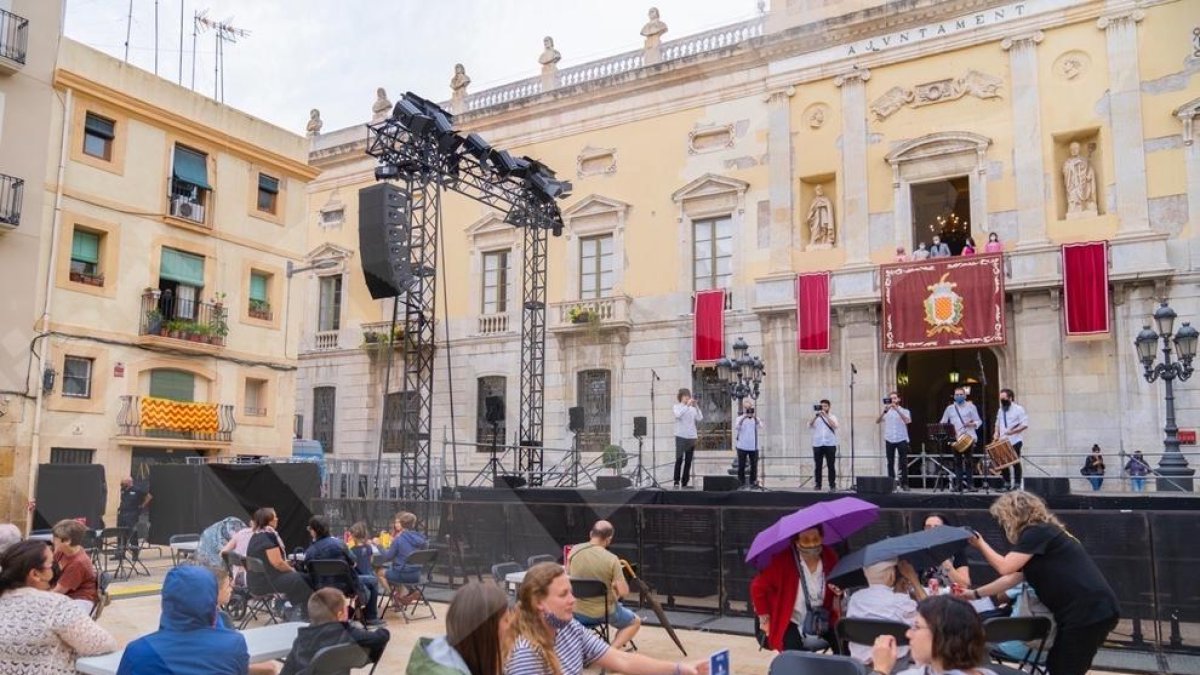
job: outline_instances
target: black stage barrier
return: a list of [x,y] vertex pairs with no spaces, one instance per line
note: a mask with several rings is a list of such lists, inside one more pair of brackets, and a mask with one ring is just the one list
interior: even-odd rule
[[279,517],[279,532],[289,550],[296,547],[307,546],[311,540],[306,530],[308,520],[313,514],[309,507],[320,495],[320,470],[315,464],[303,463],[284,464],[204,465],[152,465],[150,475],[150,490],[154,497],[150,507],[150,542],[165,546],[171,535],[183,533],[199,533],[212,524],[226,517],[232,516],[248,522],[253,511],[260,507],[269,506],[275,509]]
[[33,522],[33,529],[49,529],[60,520],[86,518],[88,525],[94,528],[102,527],[106,500],[106,483],[103,465],[96,464],[40,464],[38,470],[35,497],[36,504]]

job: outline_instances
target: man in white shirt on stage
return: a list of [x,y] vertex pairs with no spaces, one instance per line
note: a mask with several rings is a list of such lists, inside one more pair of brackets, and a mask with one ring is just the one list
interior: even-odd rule
[[978,441],[977,429],[983,423],[975,405],[967,400],[965,388],[957,387],[953,393],[954,402],[947,407],[941,419],[941,423],[954,425],[956,440],[965,434],[971,438],[971,443],[964,451],[954,453],[954,469],[958,480],[956,491],[974,491],[974,480],[973,450]]
[[673,407],[675,422],[675,436],[676,454],[673,477],[673,486],[677,488],[681,486],[687,488],[689,484],[694,451],[698,436],[697,422],[702,420],[703,416],[698,406],[698,400],[692,397],[690,391],[686,388],[680,388],[677,395],[677,402]]
[[819,491],[822,487],[822,462],[824,461],[828,468],[830,493],[836,490],[836,473],[835,466],[837,446],[838,442],[837,438],[838,420],[831,412],[831,404],[829,400],[823,399],[814,408],[814,415],[809,424],[811,435],[814,461],[815,481],[815,488]]
[[876,422],[883,424],[883,432],[885,444],[888,477],[894,480],[897,475],[897,471],[893,463],[899,454],[899,486],[901,490],[908,490],[907,456],[910,450],[910,441],[907,427],[911,422],[911,412],[900,405],[901,401],[898,392],[892,391],[885,402],[886,406]]
[[[1013,390],[1006,388],[1000,390],[1000,409],[997,414],[995,426],[995,440],[1007,439],[1010,443],[1019,460],[1023,446],[1023,433],[1028,427],[1028,417],[1025,409],[1015,402],[1015,396]],[[1003,469],[1004,489],[1021,489],[1023,475],[1020,460],[1014,466]]]

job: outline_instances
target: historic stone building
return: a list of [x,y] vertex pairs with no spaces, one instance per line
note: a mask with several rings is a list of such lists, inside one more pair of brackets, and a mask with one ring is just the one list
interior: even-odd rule
[[[580,66],[558,67],[571,46],[546,39],[535,77],[486,91],[469,92],[469,63],[454,72],[450,102],[458,129],[478,132],[495,147],[537,158],[574,182],[574,193],[563,205],[566,232],[550,244],[545,444],[568,448],[567,407],[585,407],[587,448],[617,443],[633,451],[632,417],[650,415],[662,480],[673,455],[671,406],[677,386],[701,391],[706,418],[698,473],[720,472],[729,464],[729,399],[710,364],[693,363],[693,294],[702,289],[725,288],[725,345],[742,335],[767,365],[759,408],[766,425],[762,446],[769,485],[795,485],[812,472],[807,424],[813,402],[827,397],[842,420],[842,472],[848,473],[852,422],[858,474],[882,472],[879,397],[898,387],[914,413],[913,440],[924,441],[926,422],[937,422],[954,383],[971,385],[992,416],[998,387],[1012,387],[1033,418],[1026,439],[1027,475],[1074,475],[1093,442],[1110,453],[1161,450],[1162,392],[1142,379],[1132,340],[1161,297],[1168,299],[1184,320],[1197,314],[1195,228],[1200,217],[1200,46],[1195,43],[1200,7],[1194,0],[1147,2],[1056,0],[957,0],[896,3],[781,0],[758,19],[689,37],[663,40],[671,17],[650,16],[643,49]],[[303,282],[306,308],[297,401],[305,435],[322,439],[337,457],[374,457],[379,436],[384,354],[379,345],[392,304],[369,299],[357,257],[357,190],[374,182],[362,126],[322,133],[315,123],[310,160],[323,174],[309,186],[309,257],[340,265]],[[435,389],[435,461],[452,428],[459,443],[487,442],[482,400],[499,393],[507,400],[506,441],[513,442],[519,396],[521,238],[500,213],[462,199],[446,197],[439,313],[448,305],[449,348],[440,346]],[[1004,249],[1003,345],[911,352],[882,350],[880,267],[941,237],[955,254],[972,238],[980,249],[993,233]],[[1065,337],[1062,244],[1107,241],[1110,330],[1084,338]],[[829,271],[829,349],[802,355],[797,348],[797,273]],[[1178,393],[1182,427],[1194,425],[1197,399],[1185,386]],[[487,456],[462,445],[459,466],[480,466]],[[372,109],[379,120],[391,107],[382,89]]]

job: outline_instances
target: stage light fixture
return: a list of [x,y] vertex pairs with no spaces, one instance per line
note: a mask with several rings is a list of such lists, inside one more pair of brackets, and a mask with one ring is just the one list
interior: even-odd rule
[[509,177],[515,171],[522,168],[522,164],[507,151],[503,150],[494,150],[488,155],[488,160],[494,172],[502,177]]
[[380,163],[375,169],[374,173],[376,181],[393,180],[398,179],[400,172],[399,167],[393,163]]
[[485,160],[491,151],[491,145],[476,133],[469,133],[463,143],[467,153],[475,157],[480,164],[483,164]]
[[402,98],[394,106],[392,117],[408,130],[416,134],[423,134],[433,127],[433,119],[420,108],[410,100]]
[[543,173],[536,173],[531,177],[530,181],[533,187],[551,200],[570,196],[573,186],[569,181],[559,181]]

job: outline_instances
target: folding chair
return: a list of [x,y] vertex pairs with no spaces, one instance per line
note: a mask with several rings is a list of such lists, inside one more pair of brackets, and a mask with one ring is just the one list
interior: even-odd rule
[[537,564],[545,562],[557,562],[557,557],[552,555],[543,554],[531,556],[527,559],[526,568],[531,568]]
[[404,618],[406,623],[413,619],[417,608],[423,605],[429,610],[429,618],[436,618],[436,613],[426,597],[424,592],[428,581],[425,573],[435,565],[439,552],[435,549],[426,549],[410,553],[404,564],[419,568],[417,582],[402,582],[406,586],[410,586],[416,597],[407,603],[400,603],[401,598],[398,587],[402,584],[392,584],[390,592],[383,608],[380,612],[381,617],[386,613],[387,609],[393,607]]
[[773,659],[769,667],[768,675],[865,675],[867,671],[865,665],[848,656],[819,654],[797,651],[784,651]]
[[162,557],[162,547],[149,543],[150,524],[148,520],[143,519],[138,521],[134,529],[136,531],[138,539],[138,545],[133,549],[139,553],[144,551],[155,550],[160,558]]
[[[1053,627],[1051,618],[1044,616],[1032,617],[1004,617],[988,619],[983,624],[991,658],[1000,663],[1013,662],[1017,664],[1017,671],[1023,671],[1027,665],[1030,673],[1046,673],[1045,662],[1045,647]],[[1017,660],[999,650],[997,644],[1009,641],[1019,641],[1029,645],[1037,641],[1037,649],[1030,646],[1024,659]]]
[[341,591],[347,598],[350,604],[350,616],[358,618],[369,598],[360,597],[358,590],[360,583],[356,573],[344,560],[306,560],[308,574],[314,591],[326,587],[332,587]]
[[194,558],[194,549],[178,547],[181,544],[197,544],[200,540],[200,535],[196,534],[178,534],[169,536],[169,545],[171,552],[173,566],[177,566],[186,559]]
[[90,615],[93,621],[99,621],[104,609],[109,603],[111,599],[108,592],[109,587],[112,581],[112,575],[106,571],[100,573],[97,578],[98,598],[94,605]]
[[506,579],[507,575],[524,571],[524,569],[518,562],[506,562],[492,565],[491,572],[494,580],[499,587],[515,594],[517,589],[515,585],[510,584]]
[[604,601],[604,615],[602,619],[590,619],[586,622],[580,623],[597,634],[607,643],[611,642],[609,621],[610,609],[608,602],[609,598],[608,586],[603,581],[588,579],[579,579],[571,578],[571,584],[572,594],[578,599],[589,599],[603,597]]
[[353,643],[345,643],[323,648],[317,652],[307,668],[301,671],[301,675],[344,675],[351,670],[371,665],[369,673],[373,673],[379,662],[371,660],[368,651]]
[[127,580],[132,574],[132,566],[128,556],[128,548],[129,532],[128,528],[116,527],[102,529],[99,535],[99,553],[103,571],[108,571],[110,560],[115,559],[117,564],[113,574],[114,579],[121,580],[123,571]]
[[262,561],[253,557],[242,558],[247,571],[247,586],[249,594],[245,615],[238,629],[243,631],[251,620],[257,619],[260,611],[265,611],[269,619],[266,625],[272,625],[280,622],[281,617],[276,614],[274,604],[282,595],[274,587]]
[[873,645],[877,637],[883,635],[890,635],[895,638],[897,645],[901,646],[908,645],[907,632],[910,627],[905,623],[892,621],[856,618],[842,618],[837,625],[837,632],[839,640],[845,645],[851,643],[868,646]]

